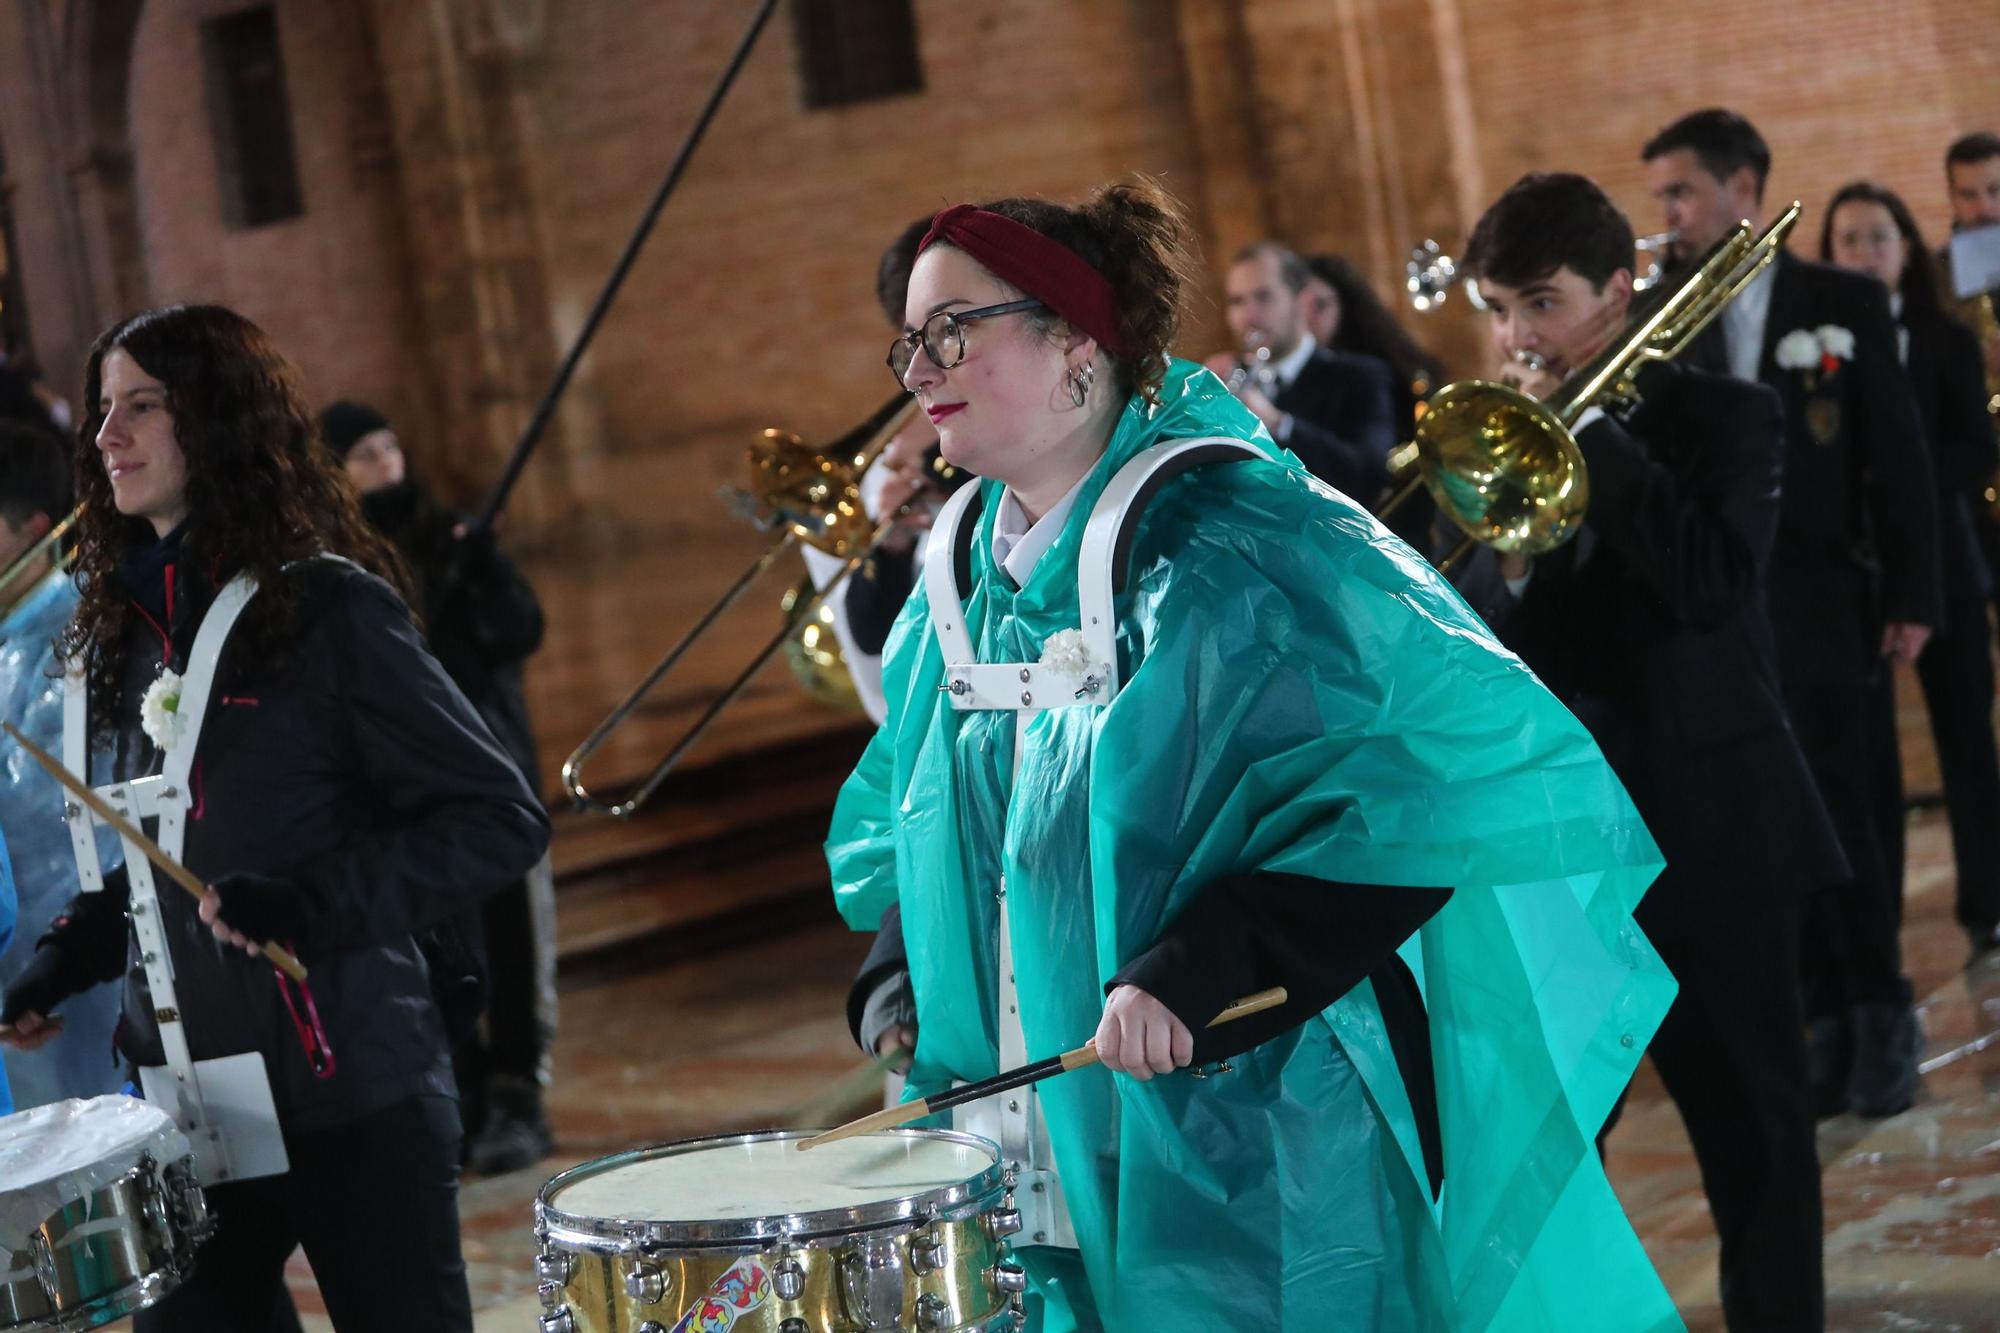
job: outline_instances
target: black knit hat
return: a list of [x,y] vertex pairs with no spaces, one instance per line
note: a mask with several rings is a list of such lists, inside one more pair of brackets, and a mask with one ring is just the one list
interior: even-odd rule
[[375,408],[353,401],[343,400],[335,402],[324,409],[319,418],[319,429],[324,442],[342,460],[359,440],[372,432],[390,428],[390,423]]

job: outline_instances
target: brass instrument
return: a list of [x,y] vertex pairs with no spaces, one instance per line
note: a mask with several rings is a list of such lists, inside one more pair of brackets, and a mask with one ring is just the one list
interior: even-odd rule
[[[809,446],[796,435],[770,428],[762,432],[749,451],[751,486],[745,496],[759,525],[785,534],[745,571],[563,762],[561,780],[577,806],[626,817],[646,802],[705,731],[770,659],[794,639],[801,627],[867,558],[892,524],[877,524],[866,515],[858,489],[862,476],[890,440],[908,423],[919,407],[914,396],[901,396],[882,410],[860,446],[837,453]],[[583,783],[582,768],[670,672],[690,648],[779,558],[803,542],[845,560],[843,567],[818,591],[796,590],[786,601],[782,626],[672,746],[664,758],[620,800],[608,801],[592,794]]]
[[1272,396],[1277,382],[1271,347],[1260,341],[1247,356],[1238,356],[1235,366],[1224,382],[1231,393],[1239,393],[1246,385],[1253,386],[1267,396]]
[[[2000,342],[2000,312],[1996,312],[1994,295],[1989,291],[1959,300],[1959,317],[1977,336],[1981,344],[1982,362],[1986,363],[1987,350]],[[1985,387],[1989,395],[1985,406],[1996,430],[2000,432],[2000,377],[1990,367],[1985,374]],[[2000,472],[1987,480],[1982,492],[1982,497],[1993,520],[2000,523]]]
[[[18,578],[41,560],[49,559],[54,569],[66,569],[73,553],[62,549],[60,545],[79,521],[81,506],[73,509],[32,545],[0,571],[0,594],[13,587]],[[10,617],[40,584],[40,579],[32,579],[12,594],[0,610],[0,621]]]
[[1632,381],[1643,362],[1673,359],[1776,257],[1803,208],[1797,201],[1754,238],[1750,222],[1739,223],[1673,288],[1636,306],[1625,330],[1586,365],[1576,370],[1545,400],[1537,401],[1511,385],[1476,379],[1447,385],[1431,397],[1412,441],[1391,455],[1391,469],[1410,474],[1377,516],[1386,515],[1423,485],[1467,538],[1439,567],[1446,570],[1476,543],[1526,555],[1542,554],[1564,543],[1580,525],[1588,504],[1588,476],[1572,430],[1587,408],[1635,404],[1639,398]]
[[[1407,264],[1405,287],[1413,307],[1420,312],[1435,310],[1444,304],[1452,287],[1463,285],[1468,302],[1476,309],[1485,308],[1476,283],[1470,280],[1453,257],[1444,252],[1437,241],[1427,238],[1413,249]],[[1658,256],[1668,253],[1679,240],[1679,232],[1672,230],[1635,238],[1634,251],[1653,256],[1645,270],[1634,277],[1634,291],[1643,292],[1657,286],[1663,275]]]

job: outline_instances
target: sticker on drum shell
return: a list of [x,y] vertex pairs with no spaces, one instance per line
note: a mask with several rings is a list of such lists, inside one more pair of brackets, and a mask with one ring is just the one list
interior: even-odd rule
[[707,1292],[690,1307],[673,1329],[671,1333],[729,1333],[738,1319],[762,1306],[771,1297],[772,1289],[768,1271],[756,1257],[747,1257],[737,1261],[716,1280]]

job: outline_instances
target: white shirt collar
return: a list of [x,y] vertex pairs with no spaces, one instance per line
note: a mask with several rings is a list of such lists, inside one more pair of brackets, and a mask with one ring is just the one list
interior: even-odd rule
[[1086,472],[1054,506],[1031,525],[1011,488],[1003,490],[995,518],[992,540],[992,555],[1018,587],[1025,587],[1035,566],[1060,534],[1084,482],[1091,473]]
[[1274,364],[1273,369],[1277,383],[1282,388],[1289,388],[1317,349],[1316,339],[1310,332],[1303,332],[1298,343],[1291,352]]
[[1768,315],[1777,267],[1773,263],[1762,270],[1723,312],[1725,337],[1731,374],[1735,377],[1754,382],[1759,379]]

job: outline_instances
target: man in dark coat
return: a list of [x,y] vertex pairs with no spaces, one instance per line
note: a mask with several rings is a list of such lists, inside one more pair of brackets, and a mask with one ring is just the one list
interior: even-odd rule
[[[1499,575],[1473,605],[1588,727],[1628,790],[1667,861],[1635,915],[1681,988],[1649,1051],[1687,1126],[1720,1238],[1722,1301],[1732,1330],[1819,1329],[1823,1303],[1819,1174],[1795,970],[1799,902],[1805,891],[1845,874],[1839,847],[1785,714],[1762,580],[1777,528],[1783,421],[1774,392],[1678,365],[1654,365],[1639,378],[1640,404],[1615,416],[1591,408],[1575,431],[1590,477],[1590,504],[1577,537],[1543,556],[1481,554]],[[1624,322],[1632,291],[1632,228],[1597,186],[1579,175],[1533,174],[1516,183],[1481,218],[1466,248],[1502,357],[1532,350],[1548,369],[1503,372],[1539,398],[1608,345]]]
[[1366,506],[1378,496],[1387,482],[1387,456],[1398,440],[1394,376],[1387,363],[1375,358],[1320,347],[1306,326],[1303,296],[1312,274],[1294,252],[1274,242],[1259,242],[1238,253],[1226,277],[1227,316],[1241,356],[1213,358],[1209,365],[1230,382],[1278,443],[1295,453],[1316,476]]
[[[1887,793],[1874,739],[1893,728],[1893,666],[1914,663],[1941,616],[1936,495],[1918,410],[1900,360],[1886,290],[1873,279],[1782,254],[1706,331],[1690,354],[1695,363],[1776,388],[1786,409],[1783,497],[1768,573],[1771,615],[1790,718],[1846,851],[1853,876],[1809,901],[1801,958],[1808,1016],[1820,1021],[1814,1058],[1850,1070],[1846,1091],[1855,1111],[1878,1117],[1908,1108],[1914,1097],[1919,1033],[1900,959],[1900,875],[1892,871],[1876,814]],[[1717,108],[1693,113],[1662,130],[1642,150],[1650,185],[1679,239],[1674,259],[1700,255],[1744,217],[1761,227],[1770,152],[1747,119]]]

